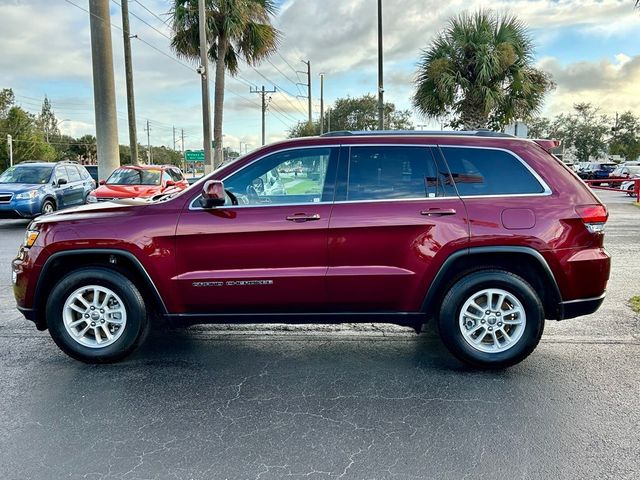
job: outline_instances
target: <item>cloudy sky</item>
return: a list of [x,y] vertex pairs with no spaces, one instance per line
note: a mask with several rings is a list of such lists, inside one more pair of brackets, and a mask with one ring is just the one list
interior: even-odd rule
[[[536,63],[552,75],[558,86],[548,97],[543,114],[552,115],[568,110],[576,101],[591,101],[607,113],[629,109],[640,115],[640,11],[633,9],[634,0],[497,0],[492,2],[473,0],[384,0],[385,83],[386,99],[401,108],[409,108],[413,77],[420,49],[425,48],[450,17],[465,10],[487,8],[516,14],[527,23],[536,44]],[[282,2],[275,24],[284,33],[279,53],[256,69],[244,65],[237,79],[228,79],[225,108],[225,144],[237,149],[241,141],[255,148],[260,144],[260,113],[259,96],[249,93],[250,86],[277,88],[267,115],[267,141],[282,139],[293,124],[306,118],[306,100],[297,97],[306,94],[305,76],[295,72],[307,69],[301,60],[311,60],[315,118],[319,111],[319,72],[325,73],[325,105],[342,96],[356,96],[377,91],[376,0],[290,0]],[[75,135],[94,133],[94,121],[89,29],[88,0],[0,0],[0,88],[13,88],[19,105],[36,113],[45,94],[51,99],[63,132]],[[139,142],[146,143],[145,124],[149,120],[151,144],[173,146],[173,127],[185,133],[185,148],[201,148],[200,81],[193,64],[175,58],[169,47],[168,0],[130,0],[131,33],[138,36],[132,42]],[[110,1],[120,143],[128,144],[120,5],[117,0]],[[415,124],[429,123],[415,115]]]

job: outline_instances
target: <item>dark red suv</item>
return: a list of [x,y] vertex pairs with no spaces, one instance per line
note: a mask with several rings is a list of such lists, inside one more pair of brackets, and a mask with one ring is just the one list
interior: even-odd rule
[[553,142],[525,140],[482,131],[478,132],[341,132],[272,144],[222,168],[187,189],[154,201],[132,199],[81,207],[38,218],[27,229],[25,241],[12,265],[15,294],[19,310],[41,330],[48,328],[56,344],[70,356],[86,362],[108,362],[123,358],[141,342],[153,319],[161,318],[177,324],[248,322],[389,322],[421,329],[427,318],[435,319],[444,343],[457,358],[475,366],[502,367],[521,361],[534,350],[542,334],[545,319],[561,320],[594,312],[603,301],[611,260],[602,243],[607,210],[580,179],[547,151]]

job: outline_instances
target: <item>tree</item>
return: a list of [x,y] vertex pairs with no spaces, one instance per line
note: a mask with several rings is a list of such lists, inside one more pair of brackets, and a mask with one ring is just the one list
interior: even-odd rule
[[551,124],[550,129],[551,135],[560,140],[566,149],[573,150],[578,161],[582,162],[600,158],[607,153],[607,138],[611,131],[610,122],[606,115],[600,114],[599,109],[588,103],[574,104],[574,112],[569,114],[559,114]]
[[436,119],[449,115],[454,119],[448,124],[455,128],[462,127],[466,129],[489,128],[498,130],[515,120],[527,118],[539,111],[545,94],[554,86],[549,75],[533,66],[533,44],[525,25],[514,16],[500,16],[490,11],[481,11],[471,15],[465,13],[451,19],[448,26],[421,54],[415,83],[414,106],[423,115]]
[[[234,76],[238,73],[239,62],[241,59],[253,66],[276,51],[280,35],[279,31],[272,26],[271,21],[277,10],[275,2],[271,0],[206,0],[206,23],[208,46],[208,56],[215,64],[214,120],[215,166],[219,166],[222,161],[222,134],[225,70]],[[173,0],[172,19],[173,36],[171,46],[179,56],[196,61],[200,58],[199,37],[198,0]]]
[[613,155],[620,155],[626,160],[636,160],[640,155],[640,120],[629,111],[621,114],[611,129],[612,133],[612,137],[609,146],[609,153]]
[[[377,98],[369,93],[360,97],[354,98],[348,97],[337,99],[333,106],[324,113],[324,132],[329,131],[329,125],[332,131],[347,130],[376,130],[378,125],[377,116]],[[408,130],[413,128],[410,118],[411,114],[409,110],[396,110],[394,103],[384,103],[384,122],[391,130]],[[290,138],[316,135],[320,134],[320,123],[318,121],[311,124],[307,122],[301,122],[292,128],[289,133]]]
[[51,161],[55,159],[56,153],[52,146],[46,143],[42,131],[36,126],[36,118],[22,109],[21,107],[13,106],[8,111],[2,123],[4,133],[0,139],[0,163],[3,167],[7,167],[9,162],[6,139],[6,134],[11,134],[13,142],[13,158],[14,164],[26,160],[32,160]]
[[14,93],[13,93],[12,89],[5,89],[0,90],[0,120],[4,119],[7,115],[10,108],[14,105],[15,99]]
[[38,118],[38,124],[44,133],[45,139],[48,142],[54,137],[60,136],[60,132],[58,126],[58,122],[49,99],[45,96],[42,106],[41,112]]

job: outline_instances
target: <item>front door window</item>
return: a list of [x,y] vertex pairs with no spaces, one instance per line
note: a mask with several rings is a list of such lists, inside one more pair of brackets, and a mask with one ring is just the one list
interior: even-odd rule
[[[281,152],[264,158],[252,164],[225,180],[225,188],[235,196],[239,205],[276,205],[318,203],[332,200],[332,192],[325,191],[327,172],[332,148],[313,148],[311,149],[300,149]],[[229,204],[231,199],[226,199]]]

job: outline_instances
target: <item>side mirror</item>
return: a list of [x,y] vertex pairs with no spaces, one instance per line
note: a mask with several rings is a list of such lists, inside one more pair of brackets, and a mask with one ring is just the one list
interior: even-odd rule
[[172,187],[176,185],[176,182],[172,180],[167,180],[165,184],[165,188],[167,188]]
[[104,185],[106,184],[106,180],[102,179],[104,180],[99,180],[99,185]]
[[224,205],[225,201],[225,192],[223,182],[218,180],[209,180],[203,185],[201,197],[199,201],[201,206],[206,209]]
[[67,179],[63,178],[59,178],[61,179],[58,179],[57,186],[61,186],[66,184],[68,183]]

